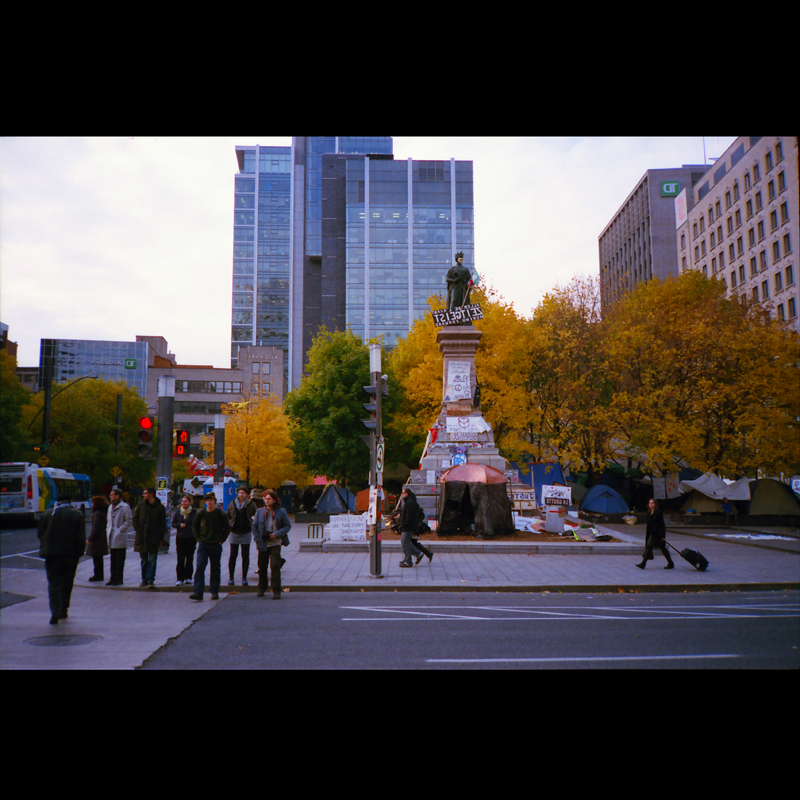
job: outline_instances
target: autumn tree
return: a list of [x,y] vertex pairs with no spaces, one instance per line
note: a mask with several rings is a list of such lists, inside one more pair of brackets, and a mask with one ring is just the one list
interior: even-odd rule
[[249,485],[275,489],[284,481],[292,481],[302,486],[310,481],[307,471],[295,461],[295,456],[291,448],[292,438],[291,425],[275,393],[265,397],[253,395],[239,403],[224,404],[221,409],[226,418],[225,433],[225,451],[226,465],[233,470]]
[[692,270],[676,278],[654,279],[638,287],[615,305],[609,317],[608,336],[609,369],[615,388],[612,406],[625,436],[627,451],[659,475],[673,471],[681,460],[698,469],[726,475],[754,474],[759,467],[774,473],[795,470],[800,464],[798,420],[800,416],[800,352],[797,335],[770,319],[764,308],[727,298],[724,284]]
[[284,402],[284,409],[292,424],[292,449],[298,462],[312,473],[336,478],[346,485],[348,481],[367,484],[370,465],[370,454],[360,437],[367,432],[361,421],[367,415],[362,405],[369,399],[362,387],[370,383],[368,345],[349,329],[343,332],[331,332],[324,328],[316,336],[309,351],[305,376],[300,385],[290,392]]

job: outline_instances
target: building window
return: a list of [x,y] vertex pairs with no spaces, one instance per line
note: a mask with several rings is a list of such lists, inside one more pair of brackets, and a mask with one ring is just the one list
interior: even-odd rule
[[778,318],[781,322],[785,320],[785,313],[783,304],[782,303],[777,306]]
[[791,243],[791,238],[790,233],[786,233],[783,238],[783,250],[785,256],[792,252]]
[[761,290],[762,300],[767,300],[769,297],[769,292],[768,281],[764,280],[761,285]]
[[774,290],[776,294],[781,291],[783,287],[782,284],[782,276],[781,272],[776,272],[774,276]]
[[737,284],[736,274],[734,270],[730,274],[730,284],[732,288],[736,288]]
[[794,298],[790,298],[788,301],[788,315],[789,319],[794,319],[796,316],[796,303]]
[[794,285],[793,271],[793,267],[794,266],[790,265],[785,268],[785,282],[787,287]]

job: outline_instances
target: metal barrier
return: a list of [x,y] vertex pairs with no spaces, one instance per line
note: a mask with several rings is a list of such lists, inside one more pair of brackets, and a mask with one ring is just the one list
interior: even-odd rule
[[323,524],[319,523],[310,523],[308,526],[307,538],[312,539],[323,539]]

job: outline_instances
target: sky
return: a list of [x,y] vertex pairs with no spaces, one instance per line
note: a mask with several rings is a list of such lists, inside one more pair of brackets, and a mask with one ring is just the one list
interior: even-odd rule
[[[238,136],[234,137],[0,137],[0,320],[9,326],[8,337],[18,344],[18,366],[38,366],[40,338],[134,341],[137,335],[163,335],[178,363],[230,368],[233,192],[237,145],[291,145],[291,137]],[[522,315],[529,316],[546,293],[578,276],[597,278],[599,271],[598,237],[647,170],[713,163],[737,137],[394,137],[395,159],[473,161],[476,268],[483,279]]]

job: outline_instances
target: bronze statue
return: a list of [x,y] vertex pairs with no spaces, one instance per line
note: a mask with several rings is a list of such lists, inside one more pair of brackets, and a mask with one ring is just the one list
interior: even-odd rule
[[468,304],[471,290],[471,275],[469,270],[463,266],[463,252],[459,252],[455,254],[456,264],[448,270],[446,277],[447,291],[447,311],[457,310]]

